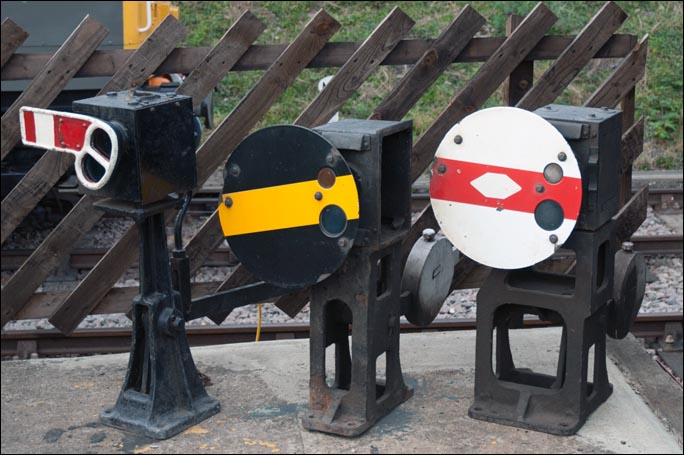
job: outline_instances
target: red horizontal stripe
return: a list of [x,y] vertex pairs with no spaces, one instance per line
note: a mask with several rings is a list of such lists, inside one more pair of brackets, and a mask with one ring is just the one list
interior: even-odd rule
[[36,143],[36,131],[34,113],[31,111],[24,111],[24,123],[26,139],[29,142]]
[[[541,201],[550,199],[559,203],[563,209],[565,219],[576,220],[580,210],[582,195],[581,179],[564,176],[558,184],[551,184],[545,180],[543,173],[476,163],[437,158],[436,162],[432,170],[432,177],[430,185],[430,198],[528,213],[534,213],[536,207]],[[504,199],[486,197],[470,183],[486,173],[505,174],[522,188],[518,192]],[[541,194],[535,190],[538,183],[544,186],[544,190]],[[437,169],[442,164],[446,166],[446,171],[441,175]]]
[[90,123],[84,120],[60,116],[56,115],[54,118],[55,146],[65,148],[76,151],[80,151],[83,147],[86,131]]

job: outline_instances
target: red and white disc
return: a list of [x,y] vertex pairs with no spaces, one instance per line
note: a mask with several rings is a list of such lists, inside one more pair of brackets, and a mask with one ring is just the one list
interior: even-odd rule
[[581,206],[582,194],[581,177],[578,164],[570,146],[556,128],[540,116],[525,110],[508,107],[497,107],[479,111],[465,118],[447,133],[437,150],[435,164],[431,171],[430,196],[434,214],[445,235],[463,254],[487,266],[504,269],[515,269],[533,265],[551,256],[569,237],[576,223]]

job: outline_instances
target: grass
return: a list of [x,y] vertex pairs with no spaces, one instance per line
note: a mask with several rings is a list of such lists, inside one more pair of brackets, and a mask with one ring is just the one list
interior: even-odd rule
[[[398,6],[417,22],[408,38],[435,38],[467,2],[356,2],[342,1],[330,2],[290,1],[236,2],[213,1],[209,2],[176,2],[180,7],[180,18],[189,31],[185,46],[212,46],[247,8],[268,26],[256,44],[285,43],[291,41],[315,12],[323,8],[343,25],[331,41],[363,41],[394,6]],[[649,52],[646,76],[637,84],[637,114],[646,116],[645,152],[635,165],[641,169],[682,169],[682,2],[617,2],[629,16],[618,32],[635,34],[640,38],[649,34]],[[479,64],[452,64],[408,114],[414,121],[414,137],[420,136],[459,90],[477,70]],[[335,74],[336,68],[306,69],[263,118],[257,128],[270,124],[291,123],[317,94],[317,83],[322,77]],[[376,71],[341,109],[341,118],[367,117],[407,70],[407,67],[383,67]],[[583,70],[556,102],[581,105],[614,69],[619,60],[604,59],[594,61]],[[576,35],[601,7],[604,2],[546,2],[559,19],[548,33]],[[227,115],[260,77],[263,71],[230,72],[218,86],[214,98],[217,120]],[[510,14],[527,14],[537,2],[513,1],[469,3],[488,21],[477,36],[501,36],[505,34],[506,17]],[[503,104],[501,87],[486,103],[485,107]],[[534,76],[539,77],[552,62],[536,62]]]

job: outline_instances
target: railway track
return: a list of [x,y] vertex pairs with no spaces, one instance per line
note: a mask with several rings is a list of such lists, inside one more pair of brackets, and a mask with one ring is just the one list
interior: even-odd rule
[[[123,353],[129,351],[131,334],[131,328],[109,328],[107,329],[78,329],[68,336],[55,329],[49,330],[21,330],[3,331],[1,341],[1,354],[3,359],[18,357],[22,359],[29,358],[34,354],[41,356],[87,355],[98,354]],[[192,347],[247,342],[253,342],[256,331],[256,325],[224,325],[220,326],[187,326],[187,334]],[[682,324],[684,313],[655,313],[639,315],[633,326],[632,333],[639,338],[657,339],[665,337],[667,324],[677,323]],[[309,338],[309,325],[305,323],[285,323],[283,324],[263,324],[261,330],[261,340],[266,341]],[[401,323],[401,333],[434,332],[468,330],[475,330],[475,319],[450,319],[435,321],[427,327],[421,328],[408,323]],[[554,325],[548,322],[530,318],[524,321],[525,328],[547,327]]]

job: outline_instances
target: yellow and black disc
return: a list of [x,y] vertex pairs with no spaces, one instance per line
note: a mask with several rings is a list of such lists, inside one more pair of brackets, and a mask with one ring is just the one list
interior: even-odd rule
[[265,128],[250,135],[239,144],[226,163],[223,192],[219,206],[219,217],[223,232],[235,256],[259,279],[286,288],[301,288],[320,282],[341,267],[355,238],[359,216],[359,202],[356,183],[349,167],[338,150],[324,138],[310,129],[291,125],[280,125]]

